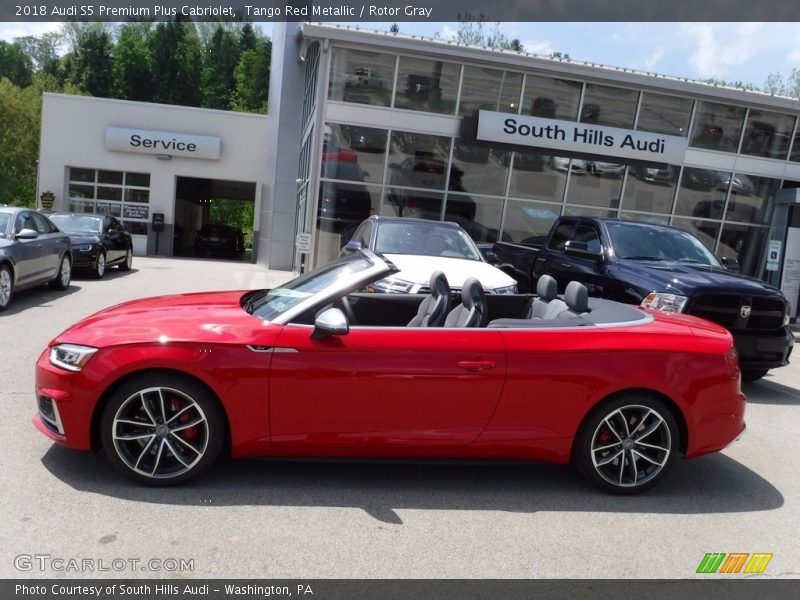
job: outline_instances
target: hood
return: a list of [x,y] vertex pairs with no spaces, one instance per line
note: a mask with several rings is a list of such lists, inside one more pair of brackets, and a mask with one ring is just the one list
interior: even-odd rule
[[99,243],[100,239],[99,234],[83,233],[68,233],[70,241],[73,246]]
[[[241,308],[240,299],[246,291],[224,291],[162,296],[142,299],[120,304],[94,314],[78,322],[55,338],[53,343],[75,343],[101,348],[116,345],[144,343],[189,341],[194,342],[244,344],[251,343],[256,319]],[[262,331],[258,343],[264,343]]]
[[635,260],[619,259],[616,265],[621,279],[652,291],[667,292],[688,296],[694,293],[707,291],[726,292],[758,296],[773,296],[782,295],[779,290],[761,280],[729,271],[723,268],[682,262]]
[[432,273],[437,270],[444,272],[451,288],[461,288],[465,280],[471,277],[477,278],[485,290],[490,290],[515,285],[516,281],[502,271],[487,263],[465,259],[415,255],[395,254],[385,254],[387,258],[401,271],[394,274],[393,277],[414,283],[414,288],[410,291],[415,292],[421,287],[428,285]]

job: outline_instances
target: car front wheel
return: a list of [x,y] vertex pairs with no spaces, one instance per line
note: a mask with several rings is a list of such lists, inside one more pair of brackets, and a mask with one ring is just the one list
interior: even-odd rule
[[627,394],[603,404],[589,415],[580,429],[575,445],[573,460],[577,468],[585,478],[603,490],[619,494],[632,494],[641,492],[651,487],[663,478],[673,463],[679,448],[679,436],[675,419],[669,407],[658,399],[642,394]]
[[10,268],[6,265],[0,265],[0,311],[4,311],[9,305],[11,301],[13,290],[13,280]]
[[69,287],[71,280],[71,262],[69,257],[66,255],[62,257],[58,273],[55,278],[49,284],[51,288],[58,290],[65,290]]
[[101,436],[104,452],[113,465],[129,477],[146,485],[165,486],[182,484],[196,477],[208,469],[216,460],[222,448],[225,435],[224,417],[216,398],[202,385],[193,379],[173,374],[147,374],[130,379],[114,393],[104,410],[101,421]]
[[97,258],[93,274],[95,278],[100,279],[104,276],[106,268],[106,256],[104,252],[100,252]]

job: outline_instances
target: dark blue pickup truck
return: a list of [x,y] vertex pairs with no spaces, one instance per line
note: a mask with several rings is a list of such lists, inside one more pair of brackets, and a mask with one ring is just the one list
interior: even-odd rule
[[729,271],[695,236],[676,228],[621,220],[580,217],[560,217],[540,243],[524,244],[497,241],[490,254],[491,261],[518,281],[520,291],[532,291],[540,275],[547,274],[556,278],[561,292],[570,280],[582,281],[593,295],[633,304],[644,304],[661,310],[691,314],[717,323],[731,330],[740,359],[743,380],[750,381],[763,377],[769,369],[786,365],[795,340],[789,329],[789,303],[780,291],[760,280]]

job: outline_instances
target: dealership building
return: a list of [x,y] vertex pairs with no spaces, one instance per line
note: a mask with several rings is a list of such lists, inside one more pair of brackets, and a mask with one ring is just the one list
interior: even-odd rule
[[361,220],[373,213],[455,220],[481,243],[499,239],[524,243],[544,234],[558,215],[606,216],[672,225],[692,232],[721,258],[737,260],[741,271],[781,285],[794,302],[800,280],[800,212],[793,209],[800,200],[800,101],[626,69],[469,46],[415,36],[317,24],[278,23],[274,25],[268,116],[53,94],[44,97],[38,191],[53,193],[53,210],[106,212],[119,216],[134,235],[136,254],[170,254],[190,250],[195,231],[210,218],[210,205],[220,197],[252,203],[254,214],[254,261],[269,268],[298,270],[330,262]]

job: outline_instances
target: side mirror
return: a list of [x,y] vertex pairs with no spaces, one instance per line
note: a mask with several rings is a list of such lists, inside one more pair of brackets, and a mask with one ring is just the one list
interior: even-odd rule
[[346,318],[343,312],[337,308],[329,308],[322,313],[315,319],[314,330],[311,336],[312,339],[322,339],[329,336],[341,336],[349,333],[349,326]]
[[565,249],[565,253],[581,258],[595,261],[599,263],[603,261],[604,257],[602,250],[597,252],[589,250],[587,242],[570,241],[566,243]]
[[495,265],[499,263],[499,258],[496,252],[492,251],[493,250],[488,250],[485,254],[486,261],[490,264]]
[[26,228],[27,229],[23,229],[15,235],[15,238],[20,239],[34,239],[39,237],[39,233],[35,230]]
[[737,257],[723,257],[719,260],[726,269],[733,272],[739,272],[740,268]]

